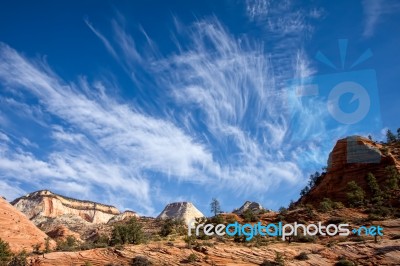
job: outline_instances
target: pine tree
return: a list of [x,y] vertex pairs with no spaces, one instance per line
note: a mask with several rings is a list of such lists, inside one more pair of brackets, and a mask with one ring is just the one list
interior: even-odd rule
[[215,198],[213,198],[211,204],[210,202],[211,212],[215,215],[213,216],[217,216],[220,212],[221,214],[221,209],[219,201]]
[[386,133],[387,143],[391,143],[396,141],[397,140],[395,135],[394,135],[390,129],[388,129]]
[[375,177],[372,173],[368,173],[366,177],[366,180],[370,191],[372,196],[371,197],[372,202],[379,205],[382,203],[383,197],[382,199],[383,194]]
[[352,181],[347,184],[347,199],[350,206],[362,206],[364,202],[365,195],[365,191],[360,187],[359,187],[355,181]]
[[391,190],[398,189],[399,187],[398,183],[400,178],[400,175],[396,167],[394,166],[387,166],[385,169],[385,171],[387,178],[386,184],[389,191]]

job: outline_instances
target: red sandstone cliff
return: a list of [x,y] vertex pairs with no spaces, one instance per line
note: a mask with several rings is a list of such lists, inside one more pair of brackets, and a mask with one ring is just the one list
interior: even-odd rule
[[323,198],[329,198],[336,201],[346,202],[346,188],[349,181],[354,181],[368,193],[368,189],[365,177],[370,172],[375,176],[379,185],[383,187],[387,179],[387,175],[385,171],[387,166],[395,166],[400,172],[400,143],[386,144],[381,144],[359,136],[353,136],[338,140],[329,157],[328,162],[328,167],[327,172],[323,174],[318,185],[311,189],[309,193],[300,199],[300,203],[309,203],[317,206]]

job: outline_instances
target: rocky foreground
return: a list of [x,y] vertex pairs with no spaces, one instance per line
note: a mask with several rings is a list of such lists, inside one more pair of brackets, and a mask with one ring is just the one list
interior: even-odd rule
[[[372,238],[354,241],[343,239],[330,243],[291,243],[271,240],[267,245],[258,246],[254,243],[244,243],[240,244],[229,241],[223,243],[217,240],[197,241],[200,243],[197,247],[189,248],[187,244],[181,240],[170,241],[164,240],[138,245],[128,245],[117,248],[105,248],[74,252],[53,252],[40,257],[40,265],[128,265],[135,256],[143,256],[147,258],[155,265],[262,265],[264,261],[276,262],[277,254],[281,254],[283,264],[264,264],[268,265],[334,265],[342,257],[359,265],[400,265],[400,240],[396,239],[400,234],[400,219],[381,222],[387,230],[388,236],[381,239],[376,244]],[[298,258],[301,253],[306,253],[306,259],[302,260]],[[190,254],[195,254],[195,260],[189,262]]]
[[[14,200],[11,205],[0,197],[0,239],[8,243],[14,253],[25,249],[29,254],[28,261],[32,261],[31,265],[176,265],[372,265],[400,265],[400,140],[389,143],[378,143],[362,137],[350,137],[338,141],[329,158],[327,166],[323,173],[311,175],[309,184],[301,193],[301,199],[276,212],[265,209],[257,202],[246,202],[239,208],[230,213],[224,213],[208,219],[190,202],[169,203],[158,218],[142,217],[131,211],[121,212],[114,207],[89,201],[76,200],[53,193],[47,190],[38,191]],[[238,237],[188,237],[184,222],[198,217],[200,223],[225,224],[237,222],[242,224],[260,222],[264,224],[281,222],[286,223],[297,223],[350,224],[350,229],[362,226],[378,225],[384,228],[384,236],[375,238],[362,235],[336,236],[294,237],[284,240],[274,237],[254,237],[250,242]],[[140,258],[142,264],[132,262]]]

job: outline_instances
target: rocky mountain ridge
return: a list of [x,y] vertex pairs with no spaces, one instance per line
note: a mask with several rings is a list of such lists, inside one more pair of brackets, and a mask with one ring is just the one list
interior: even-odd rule
[[137,216],[136,212],[128,211],[121,213],[116,207],[112,206],[89,201],[75,199],[59,195],[47,190],[35,191],[37,192],[30,193],[11,202],[12,205],[27,216],[31,220],[35,222],[42,219],[42,217],[51,218],[56,218],[64,215],[71,214],[77,216],[90,223],[96,224],[109,222],[111,220],[120,220],[128,216]]
[[249,210],[255,213],[257,213],[265,209],[263,207],[260,203],[256,202],[246,201],[240,208],[233,210],[233,213],[239,214],[243,214],[245,212]]

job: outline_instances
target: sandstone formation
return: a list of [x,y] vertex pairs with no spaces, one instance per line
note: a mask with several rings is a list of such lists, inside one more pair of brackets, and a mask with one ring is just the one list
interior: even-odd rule
[[236,209],[232,212],[238,214],[243,214],[245,211],[250,210],[256,213],[261,211],[264,210],[264,209],[261,204],[260,204],[256,202],[247,201],[238,209]]
[[113,206],[106,205],[89,201],[78,200],[55,194],[47,190],[43,190],[28,194],[24,196],[14,200],[11,204],[26,215],[27,217],[35,222],[39,220],[43,217],[52,218],[56,218],[65,215],[72,215],[80,217],[87,222],[97,224],[106,223],[111,219],[122,214],[119,210]]
[[[45,240],[48,236],[34,225],[26,216],[11,205],[2,197],[0,197],[0,238],[10,244],[10,247],[13,252],[18,252],[24,249],[28,251],[32,251],[34,245],[40,244],[43,250],[45,244]],[[50,241],[49,243],[51,247],[54,247],[55,245],[54,241]]]
[[327,172],[323,174],[319,183],[306,195],[300,199],[300,203],[305,203],[318,204],[324,198],[330,198],[336,201],[346,202],[347,182],[354,181],[368,193],[367,183],[365,177],[370,172],[375,176],[380,186],[383,187],[387,179],[387,175],[384,169],[388,166],[394,166],[400,171],[400,147],[396,144],[381,144],[360,136],[353,136],[338,140],[335,146],[329,156]]
[[132,211],[126,211],[122,213],[111,218],[108,222],[109,223],[117,222],[121,221],[125,221],[130,219],[134,217],[139,218],[139,215],[136,213]]
[[171,203],[167,205],[157,218],[162,219],[172,218],[175,219],[179,219],[183,220],[186,224],[190,222],[193,219],[203,217],[205,216],[190,202],[177,202],[175,203]]

